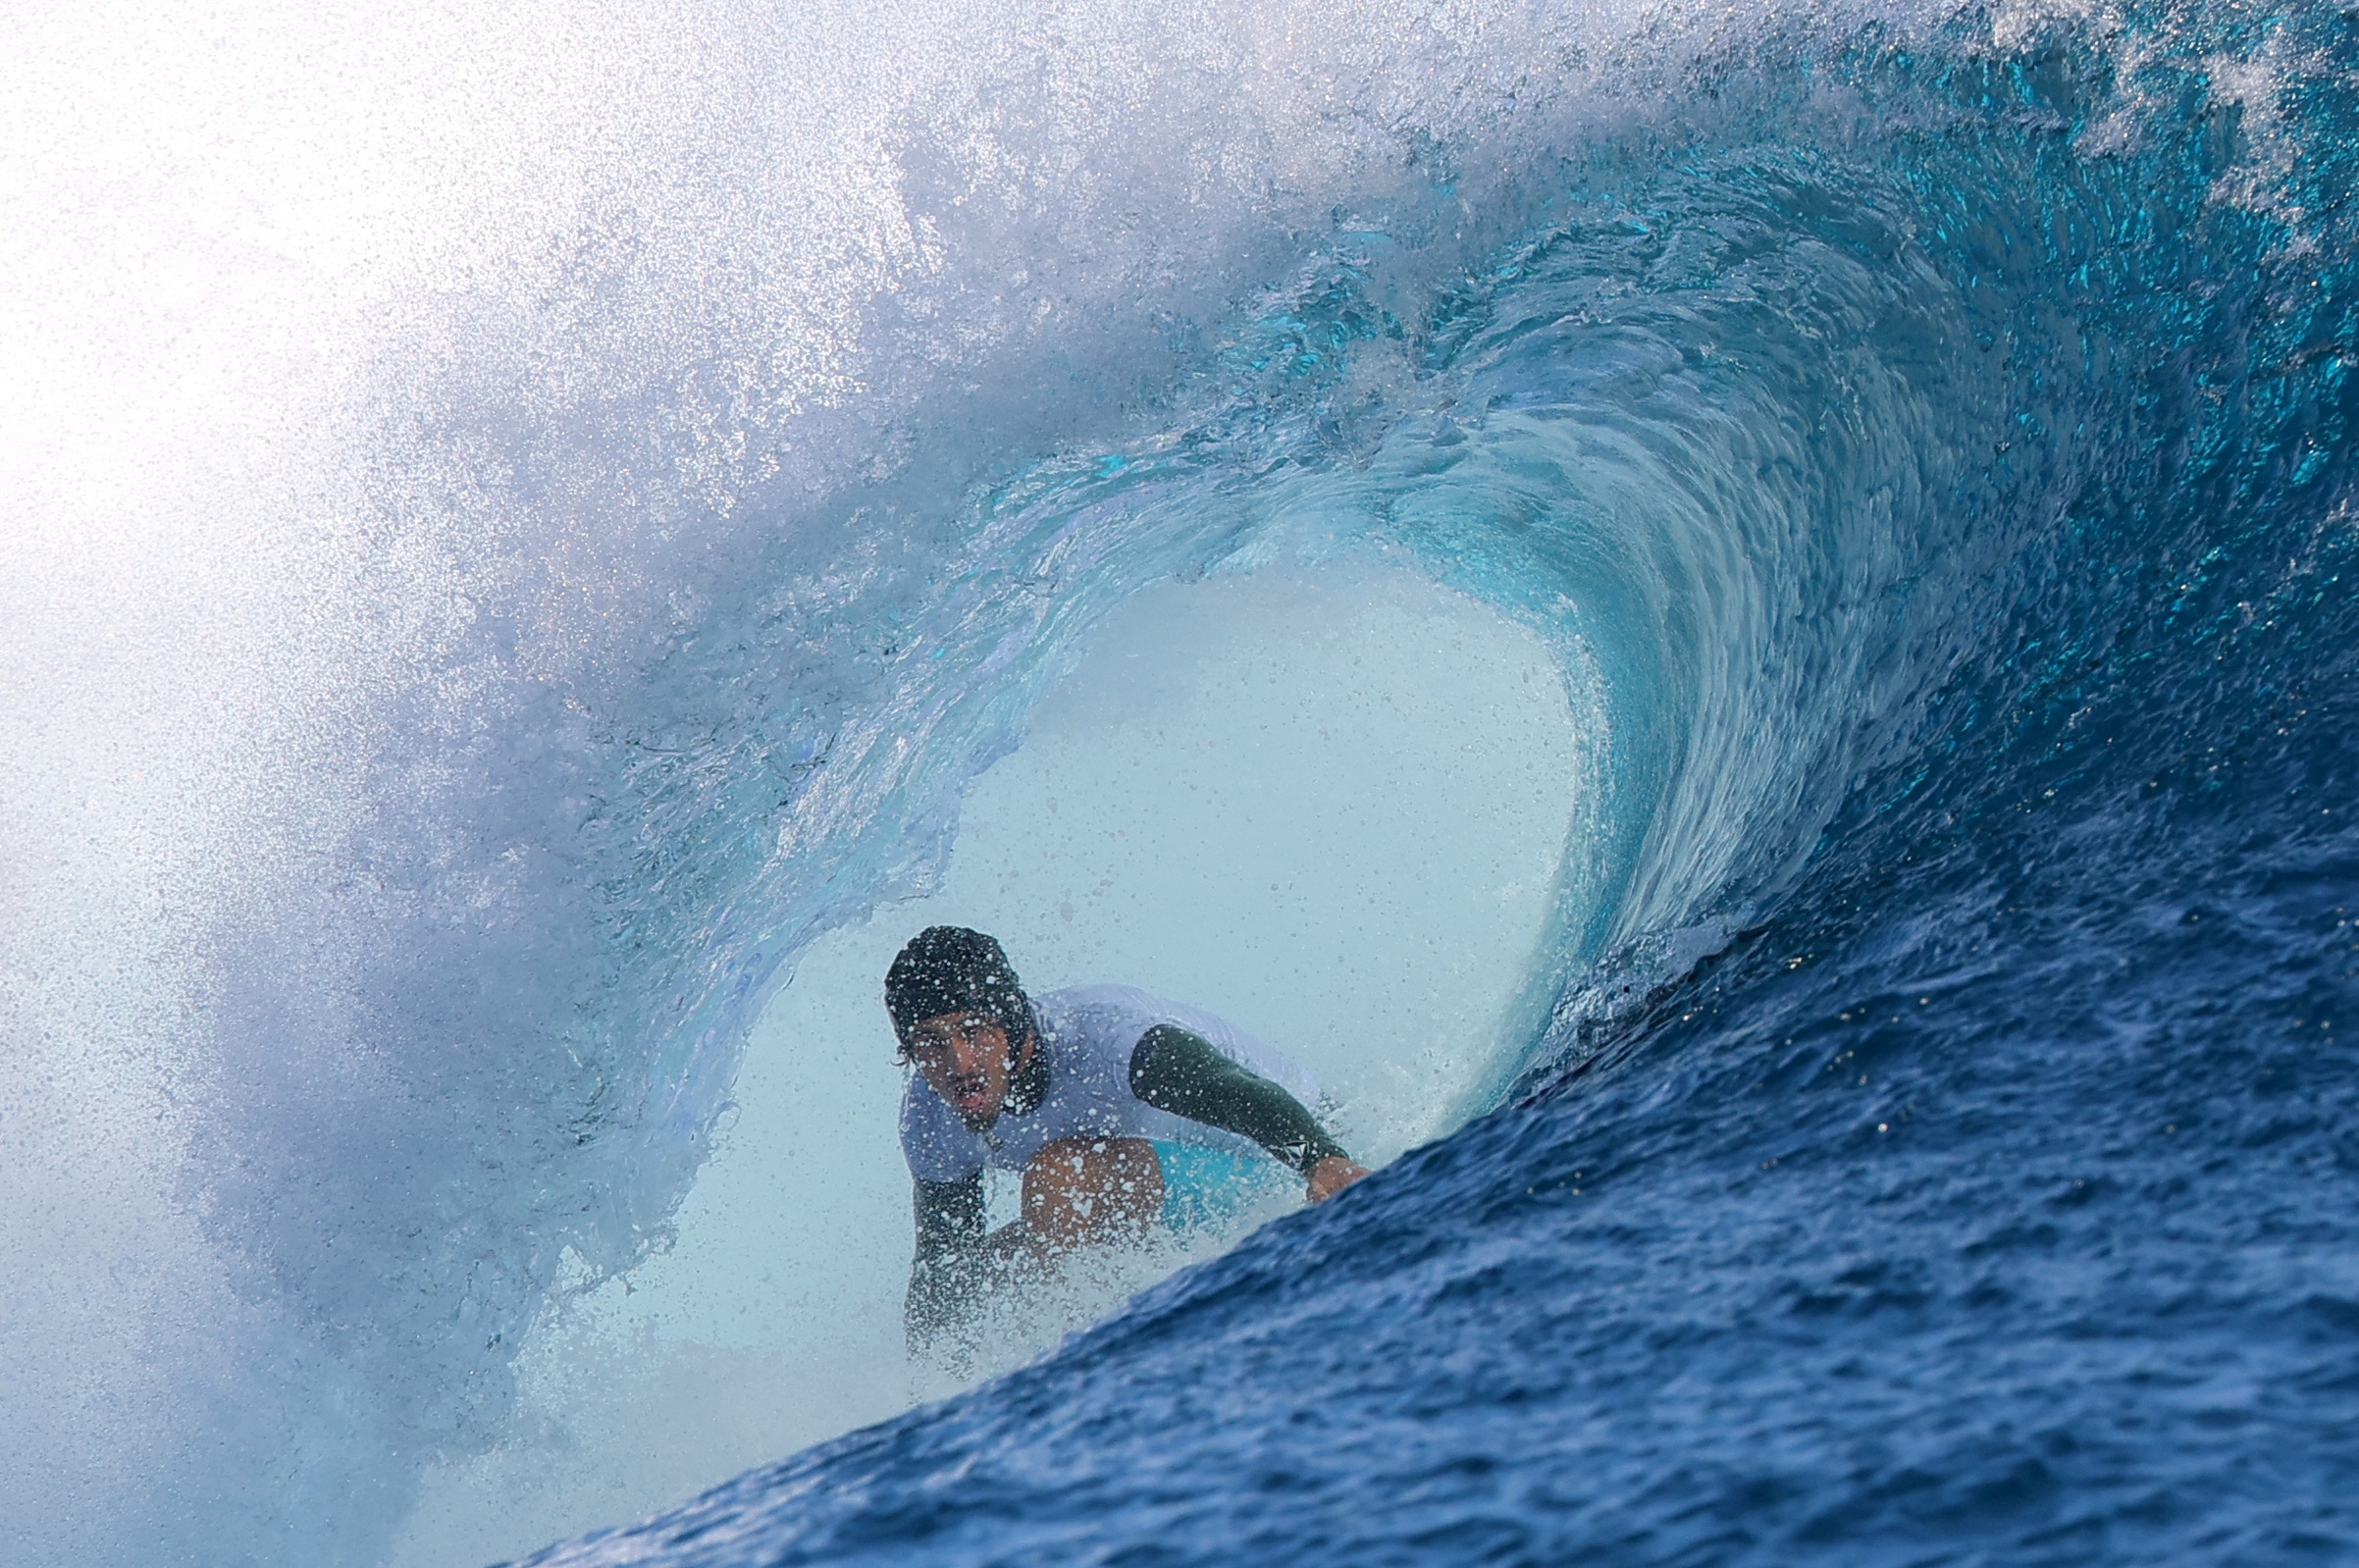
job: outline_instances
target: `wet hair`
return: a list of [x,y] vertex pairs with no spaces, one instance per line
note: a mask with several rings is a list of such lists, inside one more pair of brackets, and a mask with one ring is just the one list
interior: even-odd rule
[[1019,980],[1002,948],[993,937],[968,928],[940,925],[926,928],[906,944],[887,970],[884,999],[901,1044],[900,1059],[907,1061],[911,1030],[919,1022],[951,1013],[970,1012],[991,1019],[1007,1031],[1011,1044],[1020,1043],[1031,1033],[1031,1012]]

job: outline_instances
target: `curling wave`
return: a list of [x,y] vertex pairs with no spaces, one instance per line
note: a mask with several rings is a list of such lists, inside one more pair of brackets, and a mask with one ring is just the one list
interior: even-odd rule
[[[751,1021],[807,943],[935,874],[963,785],[1007,750],[1084,628],[1169,576],[1390,549],[1543,636],[1603,726],[1519,1029],[1464,1089],[1466,1124],[1327,1209],[1274,1226],[1019,1375],[758,1473],[652,1524],[535,1561],[786,1562],[894,1556],[1428,1559],[1702,1561],[1803,1553],[2261,1558],[2348,1544],[2351,1162],[2337,1124],[2355,1078],[2336,1043],[2350,895],[2347,598],[2353,21],[2337,9],[2162,6],[1774,8],[1755,17],[1412,9],[1359,26],[1301,12],[917,16],[895,39],[747,24],[688,47],[697,104],[582,132],[574,189],[517,245],[400,302],[322,419],[342,464],[304,497],[337,519],[270,606],[333,589],[244,671],[283,747],[278,773],[188,829],[154,954],[171,1039],[168,1163],[201,1243],[176,1300],[225,1303],[221,1333],[153,1378],[155,1409],[203,1410],[250,1460],[72,1429],[66,1466],[147,1465],[154,1498],[92,1524],[33,1486],[27,1540],[204,1561],[232,1537],[291,1562],[370,1561],[430,1458],[497,1440],[518,1343],[550,1296],[642,1259],[696,1176]],[[78,996],[17,987],[27,1039],[106,1019]],[[669,105],[679,76],[626,87]]]

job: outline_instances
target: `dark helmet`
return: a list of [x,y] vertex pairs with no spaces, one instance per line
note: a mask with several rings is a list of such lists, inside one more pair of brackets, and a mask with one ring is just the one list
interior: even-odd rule
[[1011,1042],[1020,1042],[1031,1032],[1031,1015],[1021,984],[1001,946],[991,936],[967,928],[937,924],[920,932],[895,957],[885,979],[885,1002],[897,1034],[906,1044],[911,1029],[920,1021],[954,1012],[974,1012],[1006,1028]]

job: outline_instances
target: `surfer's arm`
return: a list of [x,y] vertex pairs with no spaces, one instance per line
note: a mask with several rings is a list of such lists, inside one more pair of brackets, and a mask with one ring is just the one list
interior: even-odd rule
[[945,1183],[913,1178],[917,1243],[905,1304],[905,1327],[912,1349],[919,1349],[944,1331],[956,1327],[1003,1275],[1010,1263],[1032,1253],[1032,1242],[1022,1221],[1011,1222],[995,1231],[988,1229],[982,1172]]
[[1129,1086],[1140,1101],[1175,1115],[1246,1137],[1303,1176],[1313,1202],[1324,1199],[1366,1174],[1289,1091],[1228,1058],[1202,1036],[1166,1023],[1148,1030],[1135,1046],[1129,1066]]
[[913,1178],[917,1241],[905,1304],[905,1326],[912,1347],[918,1347],[961,1318],[980,1284],[979,1270],[987,1237],[986,1210],[981,1170],[967,1177],[945,1183]]

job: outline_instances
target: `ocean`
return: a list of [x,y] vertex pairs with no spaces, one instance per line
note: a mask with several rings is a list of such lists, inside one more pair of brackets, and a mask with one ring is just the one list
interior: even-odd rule
[[[1091,751],[1051,719],[1127,622],[1143,670],[1196,635],[1254,636],[1332,583],[1401,705],[1377,756],[1469,757],[1512,808],[1430,801],[1323,854],[1396,888],[1497,850],[1521,927],[1436,903],[1355,927],[1349,984],[1264,950],[1270,1009],[1356,1020],[1314,1052],[1387,1163],[1360,1187],[1119,1284],[972,1385],[932,1385],[846,1350],[826,1412],[668,1494],[565,1487],[530,1565],[887,1563],[2262,1563],[2359,1560],[2359,883],[2353,405],[2359,10],[2332,3],[1104,6],[414,12],[129,36],[130,20],[28,21],[6,268],[46,303],[20,311],[7,663],[0,1128],[18,1153],[6,1234],[28,1281],[0,1325],[5,1527],[33,1564],[422,1562],[419,1509],[523,1441],[545,1469],[632,1427],[631,1395],[522,1434],[566,1312],[689,1247],[700,1174],[721,1171],[762,1025],[853,932],[889,946],[997,819],[1019,866],[1048,854],[1039,814],[980,815],[995,774]],[[777,1244],[813,1314],[891,1299],[907,1237],[882,1221],[850,1240]],[[1258,859],[1232,854],[1180,940],[1214,985],[1224,947],[1283,944]],[[1510,665],[1546,673],[1546,703],[1442,744],[1456,693]],[[1462,1022],[1379,988],[1442,968],[1480,948]],[[1089,843],[1184,808],[1104,785]],[[838,1121],[829,1159],[894,1174],[889,1138]],[[1298,755],[1255,777],[1273,802],[1325,786]],[[1284,653],[1250,666],[1338,715]]]

